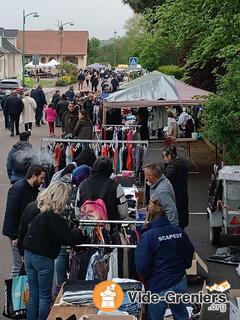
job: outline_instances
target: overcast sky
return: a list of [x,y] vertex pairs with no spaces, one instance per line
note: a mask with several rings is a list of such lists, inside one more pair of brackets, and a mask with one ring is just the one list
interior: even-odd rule
[[127,19],[131,17],[133,13],[129,6],[123,4],[121,0],[44,0],[34,1],[30,0],[10,1],[0,0],[5,9],[1,11],[0,27],[22,29],[22,10],[25,9],[27,14],[33,11],[37,11],[40,16],[39,18],[28,17],[26,23],[26,30],[57,29],[58,21],[62,19],[63,23],[71,21],[74,23],[74,26],[65,26],[66,30],[86,30],[90,32],[90,37],[94,36],[101,39],[110,39],[116,29],[120,36],[125,33],[124,26]]

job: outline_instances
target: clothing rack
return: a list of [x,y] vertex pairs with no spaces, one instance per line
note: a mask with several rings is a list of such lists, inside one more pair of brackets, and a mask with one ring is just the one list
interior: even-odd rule
[[99,144],[136,144],[147,145],[148,147],[149,141],[147,140],[129,140],[131,141],[125,140],[89,140],[71,139],[64,139],[46,138],[41,138],[41,147],[44,142],[55,143],[80,143]]
[[[146,221],[127,220],[79,220],[79,223],[88,224],[90,223],[95,224],[105,223],[110,224],[144,224],[145,222]],[[78,247],[101,248],[130,248],[134,249],[138,246],[134,245],[117,245],[99,244],[83,244],[81,245],[77,245],[74,247]]]
[[125,128],[134,128],[141,127],[141,125],[137,125],[133,124],[126,125],[122,124],[124,125],[110,125],[112,124],[108,125],[102,124],[101,127],[104,128],[109,127],[113,127],[122,128],[120,127]]

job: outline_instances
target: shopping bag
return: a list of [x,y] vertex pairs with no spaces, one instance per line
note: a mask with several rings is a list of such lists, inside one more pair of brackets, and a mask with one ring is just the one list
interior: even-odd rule
[[26,309],[29,297],[29,295],[28,280],[26,275],[20,275],[18,276],[12,278],[14,279],[11,279],[5,280],[5,300],[4,307],[3,316],[12,319],[26,319]]

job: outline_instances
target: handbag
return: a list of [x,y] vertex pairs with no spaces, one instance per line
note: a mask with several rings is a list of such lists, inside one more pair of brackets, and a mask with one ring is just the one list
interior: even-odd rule
[[29,297],[29,292],[28,281],[24,266],[24,264],[23,264],[20,271],[18,276],[16,276],[11,279],[9,279],[5,280],[5,296],[3,316],[7,318],[14,319],[26,319],[26,310]]

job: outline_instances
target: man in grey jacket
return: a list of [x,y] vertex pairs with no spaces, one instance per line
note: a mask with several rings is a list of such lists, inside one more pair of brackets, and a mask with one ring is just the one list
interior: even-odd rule
[[173,187],[169,180],[163,175],[159,166],[155,163],[151,163],[146,165],[144,169],[145,176],[147,180],[147,183],[150,187],[150,196],[151,200],[158,200],[166,212],[166,216],[172,225],[178,225],[178,216],[177,212],[175,196]]

